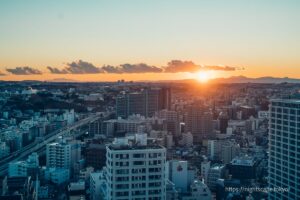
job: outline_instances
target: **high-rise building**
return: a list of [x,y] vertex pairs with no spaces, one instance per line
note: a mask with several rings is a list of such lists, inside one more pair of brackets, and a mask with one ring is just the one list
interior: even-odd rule
[[147,136],[146,134],[136,134],[134,138],[130,137],[122,138],[117,138],[112,144],[107,146],[107,152],[106,156],[107,158],[105,171],[106,177],[106,185],[103,194],[107,196],[104,198],[110,200],[115,199],[148,199],[155,200],[166,199],[166,174],[165,170],[166,160],[166,149],[154,143],[148,143]]
[[162,88],[160,90],[160,109],[164,109],[171,110],[171,100],[172,96],[171,93],[171,89],[166,87]]
[[202,138],[206,138],[205,137],[213,132],[213,121],[212,114],[205,109],[202,105],[191,105],[191,106],[187,108],[187,112],[185,116],[185,122],[186,126],[185,128],[185,132],[191,132],[194,137],[194,142],[200,142]]
[[219,127],[220,133],[225,134],[226,132],[226,130],[228,126],[228,122],[229,120],[227,114],[223,113],[222,112],[219,116]]
[[170,109],[171,105],[171,92],[169,88],[151,88],[149,89],[145,89],[140,92],[135,92],[119,95],[116,99],[116,112],[118,117],[126,118],[131,115],[135,114],[139,114],[144,116],[146,117],[150,117],[154,115],[156,111],[158,111],[164,109]]
[[179,120],[178,113],[175,111],[173,111],[165,109],[158,112],[156,112],[156,117],[157,117],[164,120],[164,130],[165,130],[172,133],[174,135],[179,135]]
[[270,107],[269,134],[269,188],[287,188],[290,190],[287,192],[269,192],[269,199],[296,199],[300,197],[300,153],[299,149],[300,145],[300,100],[285,99],[283,100],[272,100]]

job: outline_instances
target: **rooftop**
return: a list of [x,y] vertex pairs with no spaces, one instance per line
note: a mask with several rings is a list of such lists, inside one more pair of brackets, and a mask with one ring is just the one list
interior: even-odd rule
[[210,169],[215,170],[219,170],[225,167],[223,164],[219,164],[215,163],[217,164],[212,165]]
[[109,144],[107,147],[112,150],[135,150],[140,149],[138,150],[145,149],[163,149],[165,148],[161,146],[156,143],[156,139],[150,138],[149,139],[146,133],[137,133],[137,134],[119,138],[115,138],[112,144]]
[[300,99],[272,99],[271,102],[282,103],[293,103],[300,104]]
[[156,149],[164,149],[164,147],[157,144],[148,144],[143,146],[135,145],[137,144],[128,145],[124,145],[112,144],[107,146],[110,150],[139,150]]
[[241,157],[237,157],[232,160],[230,164],[232,165],[236,165],[249,166],[253,166],[255,163],[255,159],[252,157],[248,156],[245,156]]

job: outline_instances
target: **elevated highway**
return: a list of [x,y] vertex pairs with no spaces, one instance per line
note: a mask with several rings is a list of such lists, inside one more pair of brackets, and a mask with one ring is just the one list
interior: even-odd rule
[[[38,140],[26,146],[6,157],[1,160],[0,161],[0,175],[4,175],[7,173],[8,167],[9,162],[13,162],[26,159],[28,156],[34,152],[40,153],[44,151],[47,144],[52,142],[56,140],[58,137],[66,135],[70,133],[71,131],[76,130],[83,126],[98,120],[105,117],[110,114],[107,113],[103,115],[103,113],[99,114],[93,114],[90,116],[86,118],[80,120],[69,126],[64,127],[49,134],[45,136],[42,140]],[[75,137],[77,137],[85,133],[80,133],[75,135]]]

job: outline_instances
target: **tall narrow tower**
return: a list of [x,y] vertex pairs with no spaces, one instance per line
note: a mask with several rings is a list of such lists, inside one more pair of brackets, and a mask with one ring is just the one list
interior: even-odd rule
[[273,192],[269,192],[269,199],[298,199],[300,196],[300,100],[283,99],[285,100],[275,100],[271,101],[270,111],[269,130],[269,187],[272,189],[289,189],[288,192],[277,191]]

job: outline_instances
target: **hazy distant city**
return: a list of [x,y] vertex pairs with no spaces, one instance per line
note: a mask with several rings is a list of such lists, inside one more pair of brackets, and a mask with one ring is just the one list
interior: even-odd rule
[[296,199],[299,194],[299,144],[300,84],[289,83],[273,84],[246,83],[222,84],[196,84],[190,81],[156,82],[128,82],[121,80],[115,82],[91,83],[60,83],[31,81],[17,82],[0,82],[0,130],[1,142],[0,147],[1,199],[88,199],[92,200],[103,199],[159,199],[178,200],[241,199],[258,199],[279,198]]

